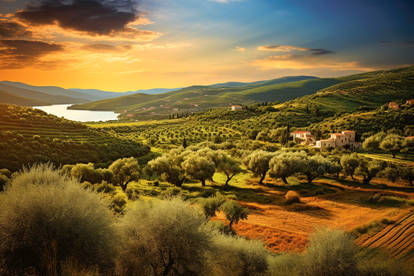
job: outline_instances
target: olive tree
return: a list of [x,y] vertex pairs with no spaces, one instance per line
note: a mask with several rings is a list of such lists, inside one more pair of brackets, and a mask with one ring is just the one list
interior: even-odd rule
[[216,170],[226,175],[226,180],[225,185],[228,186],[230,181],[232,180],[234,176],[244,171],[242,169],[240,166],[240,162],[223,151],[216,151],[215,154],[215,158],[212,160],[215,162]]
[[365,184],[369,184],[372,179],[382,170],[385,168],[385,163],[383,162],[367,160],[368,159],[362,159],[359,164],[358,168],[356,169],[355,173],[363,177],[363,183]]
[[386,136],[386,133],[384,132],[379,132],[379,133],[372,135],[365,139],[362,145],[363,149],[367,150],[374,151],[378,150],[382,141]]
[[200,204],[201,208],[204,213],[204,215],[208,218],[215,217],[216,213],[220,208],[226,201],[226,198],[222,195],[218,191],[214,197],[204,198],[200,200]]
[[324,157],[320,155],[316,155],[303,159],[303,160],[301,168],[301,173],[302,173],[307,177],[308,183],[311,183],[315,178],[320,177],[328,173],[332,173],[336,172],[337,168],[336,164],[331,161],[327,158]]
[[244,162],[248,169],[252,171],[253,172],[255,176],[259,176],[260,178],[259,183],[262,184],[270,168],[269,163],[275,154],[274,153],[261,150],[256,150],[249,155],[245,158]]
[[270,161],[269,165],[270,169],[269,173],[271,177],[276,178],[281,178],[284,183],[288,185],[287,177],[288,177],[300,172],[302,169],[303,164],[303,160],[307,158],[306,153],[302,152],[280,152],[275,155]]
[[380,145],[380,149],[391,153],[393,158],[395,158],[396,154],[400,152],[402,148],[403,140],[404,139],[400,136],[396,134],[389,134],[381,141]]
[[[96,170],[95,171],[94,165],[93,163],[89,163],[87,164],[77,164],[72,167],[70,171],[70,175],[74,178],[79,180],[80,182],[84,182],[86,181],[92,183],[99,183],[102,181],[102,177],[100,173]],[[65,170],[64,171],[68,169],[68,167],[66,167],[61,169]]]
[[400,171],[399,173],[402,179],[408,181],[410,186],[413,186],[414,174],[414,167],[400,167]]
[[154,172],[160,175],[166,181],[170,183],[180,187],[186,178],[184,168],[181,166],[184,161],[184,155],[182,149],[174,149],[163,155],[153,160],[148,163],[148,167]]
[[75,180],[64,176],[47,165],[39,165],[21,172],[14,177],[4,193],[0,194],[0,271],[6,271],[11,275],[24,275],[28,274],[45,275],[61,275],[63,266],[69,263],[75,263],[81,268],[85,269],[98,268],[103,272],[111,269],[112,259],[115,254],[115,241],[117,236],[113,226],[115,219],[99,195],[85,189]]
[[249,213],[248,209],[243,207],[237,202],[233,200],[228,200],[230,201],[227,201],[221,205],[220,210],[224,213],[226,218],[229,222],[229,226],[232,231],[232,227],[233,223],[238,223],[240,219],[241,220],[247,219]]
[[198,152],[193,152],[187,156],[182,164],[182,168],[183,168],[187,176],[197,180],[201,181],[203,187],[207,179],[211,179],[215,172],[215,166],[214,162],[210,159],[204,156]]
[[354,179],[355,170],[358,168],[360,161],[360,159],[356,153],[352,153],[354,154],[347,155],[343,155],[340,160],[340,163],[343,169],[345,175],[351,176],[352,179]]
[[132,158],[125,158],[119,159],[115,161],[110,165],[108,169],[112,172],[113,177],[113,181],[115,185],[119,185],[124,192],[125,192],[130,182],[139,180],[140,174],[141,174],[141,170],[138,162],[135,158],[131,157]]

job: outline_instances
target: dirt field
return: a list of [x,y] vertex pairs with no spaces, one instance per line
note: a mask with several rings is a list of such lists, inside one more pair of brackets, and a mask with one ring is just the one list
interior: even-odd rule
[[[280,189],[276,186],[265,185],[261,186],[255,185],[255,189],[260,189],[272,203],[262,203],[247,201],[238,201],[243,205],[251,210],[247,220],[239,222],[234,228],[238,234],[249,238],[262,240],[268,248],[275,252],[287,251],[300,252],[306,248],[309,236],[319,227],[326,227],[351,231],[358,227],[370,224],[375,221],[380,221],[384,218],[396,221],[398,217],[407,212],[407,207],[395,206],[379,206],[367,204],[366,200],[374,194],[380,192],[386,195],[402,196],[404,198],[413,198],[414,193],[408,192],[394,191],[372,188],[350,187],[328,180],[316,180],[314,185],[331,188],[330,192],[322,195],[305,196],[301,198],[301,203],[287,205],[283,204],[283,197],[286,192],[286,188]],[[224,221],[224,216],[220,214],[218,218]]]
[[388,226],[380,232],[373,234],[369,235],[369,234],[363,236],[359,239],[359,243],[364,247],[379,248],[385,248],[391,255],[408,260],[414,262],[414,210],[410,210],[399,217],[394,224]]

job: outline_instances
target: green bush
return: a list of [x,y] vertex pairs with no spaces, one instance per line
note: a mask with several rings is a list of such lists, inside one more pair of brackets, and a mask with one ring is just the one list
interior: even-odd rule
[[87,269],[96,268],[105,271],[111,268],[112,260],[115,253],[113,241],[117,238],[113,226],[114,218],[98,194],[83,189],[79,183],[65,177],[47,165],[39,165],[30,169],[26,169],[15,177],[4,193],[0,195],[0,267],[11,274],[24,274],[30,271],[35,272],[39,275],[56,275],[60,273],[64,264],[69,263],[75,263],[78,267]]
[[122,275],[200,275],[206,268],[205,257],[211,246],[211,236],[207,231],[203,231],[203,227],[206,222],[204,215],[189,204],[179,199],[167,200],[152,202],[137,201],[121,220],[119,226],[122,239],[122,246],[117,264],[117,272]]
[[252,240],[247,240],[243,238],[223,235],[216,235],[213,240],[213,244],[215,248],[215,254],[211,256],[209,270],[209,275],[265,275],[268,268],[268,258],[270,254],[265,248],[261,242]]
[[303,262],[304,268],[302,272],[306,275],[315,276],[319,275],[334,276],[346,276],[357,275],[357,271],[356,269],[358,248],[354,244],[351,236],[345,232],[340,230],[333,230],[324,229],[316,232],[310,239],[310,244],[303,258]]

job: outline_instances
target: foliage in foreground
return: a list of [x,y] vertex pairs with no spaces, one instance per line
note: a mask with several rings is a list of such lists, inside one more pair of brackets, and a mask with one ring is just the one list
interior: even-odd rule
[[[117,220],[104,201],[94,192],[83,189],[80,183],[54,170],[48,165],[37,166],[13,176],[5,191],[0,196],[0,275],[7,275],[93,275],[252,275],[412,275],[413,271],[397,261],[379,263],[365,256],[360,254],[350,235],[342,231],[321,230],[312,237],[306,253],[301,254],[275,255],[266,250],[260,242],[223,234],[217,222],[213,222],[196,206],[177,198],[167,200],[139,201],[126,210],[125,214]],[[229,204],[218,197],[214,206]]]
[[113,228],[114,217],[102,201],[99,195],[85,190],[76,182],[61,175],[47,166],[35,166],[30,170],[26,170],[14,177],[4,193],[0,194],[0,268],[1,274],[35,273],[39,275],[56,275],[61,273],[62,267],[66,263],[73,263],[82,268],[96,267],[104,271],[110,268],[114,251],[113,241],[116,234]]

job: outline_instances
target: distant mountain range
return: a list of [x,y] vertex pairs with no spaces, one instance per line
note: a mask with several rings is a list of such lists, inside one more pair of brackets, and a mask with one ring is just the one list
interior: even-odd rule
[[175,89],[153,89],[122,92],[115,92],[92,89],[66,89],[54,86],[34,86],[19,82],[1,81],[0,84],[0,103],[13,104],[27,106],[35,106],[59,104],[77,104],[119,97],[121,96],[130,95],[138,93],[155,94],[166,93]]
[[295,76],[293,77],[286,77],[263,81],[246,83],[236,82],[221,83],[205,86],[192,86],[169,92],[157,95],[152,95],[140,93],[76,105],[72,106],[71,109],[79,109],[96,110],[113,111],[121,113],[121,118],[164,118],[171,114],[180,113],[196,112],[217,107],[225,107],[234,104],[250,104],[260,102],[266,102],[285,101],[306,95],[313,94],[319,90],[341,82],[341,80],[332,78],[318,78],[310,76]]

